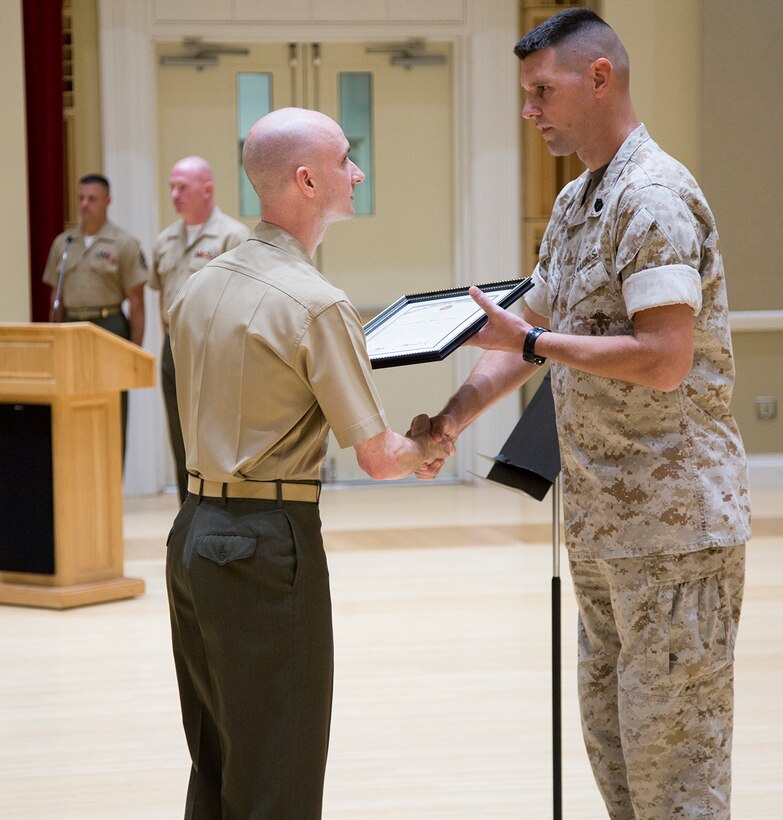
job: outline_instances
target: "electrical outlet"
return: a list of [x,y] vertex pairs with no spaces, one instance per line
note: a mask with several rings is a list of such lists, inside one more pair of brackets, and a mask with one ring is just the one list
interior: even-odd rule
[[757,396],[755,399],[756,415],[757,419],[765,421],[777,418],[777,398],[773,396]]

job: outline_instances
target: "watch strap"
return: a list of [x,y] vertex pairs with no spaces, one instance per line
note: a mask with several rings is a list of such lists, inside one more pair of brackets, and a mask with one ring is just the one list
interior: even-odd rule
[[548,329],[536,326],[531,328],[526,335],[523,345],[523,360],[530,363],[540,366],[546,362],[546,358],[541,356],[536,355],[534,350],[536,341],[542,333],[548,332]]

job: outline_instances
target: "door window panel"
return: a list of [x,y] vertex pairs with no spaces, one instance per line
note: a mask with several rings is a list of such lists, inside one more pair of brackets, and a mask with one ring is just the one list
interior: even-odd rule
[[351,158],[365,175],[365,180],[356,187],[354,202],[356,215],[363,216],[373,215],[374,211],[373,135],[372,122],[372,74],[367,72],[339,72],[339,113],[340,123],[351,148]]
[[239,212],[241,217],[260,218],[261,212],[259,200],[242,166],[242,152],[245,136],[254,123],[272,110],[272,93],[273,87],[272,74],[264,72],[254,73],[237,73],[237,122],[239,193]]

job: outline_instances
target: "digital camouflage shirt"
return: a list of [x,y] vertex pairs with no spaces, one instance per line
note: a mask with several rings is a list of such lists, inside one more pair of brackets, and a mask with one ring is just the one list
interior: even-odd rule
[[599,185],[582,205],[588,172],[566,186],[557,199],[541,247],[539,262],[533,274],[535,286],[525,297],[530,309],[549,317],[552,330],[563,333],[600,336],[632,334],[635,312],[669,304],[689,304],[694,312],[694,366],[679,388],[668,392],[592,375],[553,362],[552,376],[563,471],[566,543],[573,556],[604,558],[679,553],[743,543],[750,537],[750,514],[746,460],[742,440],[729,408],[735,378],[724,273],[715,221],[700,188],[687,169],[660,149],[641,124],[626,140],[609,165]]

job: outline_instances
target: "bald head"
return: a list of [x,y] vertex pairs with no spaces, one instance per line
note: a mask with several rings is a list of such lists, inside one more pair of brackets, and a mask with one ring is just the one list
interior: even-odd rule
[[323,153],[336,145],[343,137],[341,127],[329,117],[317,111],[295,108],[283,108],[272,112],[256,122],[246,136],[243,149],[243,166],[248,177],[263,204],[283,194],[288,186],[294,184],[297,168],[316,165]]
[[243,148],[243,167],[261,202],[263,220],[277,225],[299,240],[309,255],[313,255],[327,228],[333,222],[352,218],[354,214],[354,187],[363,181],[364,175],[350,158],[350,144],[338,123],[320,112],[297,108],[284,108],[272,112],[255,123],[246,136]]
[[192,180],[200,182],[213,181],[213,175],[211,167],[205,159],[199,156],[188,156],[178,161],[172,168],[172,173],[176,173],[188,176]]
[[213,209],[214,184],[212,170],[209,164],[204,158],[197,156],[189,156],[180,160],[172,167],[169,180],[170,193],[174,207],[187,225],[201,224],[207,220]]

